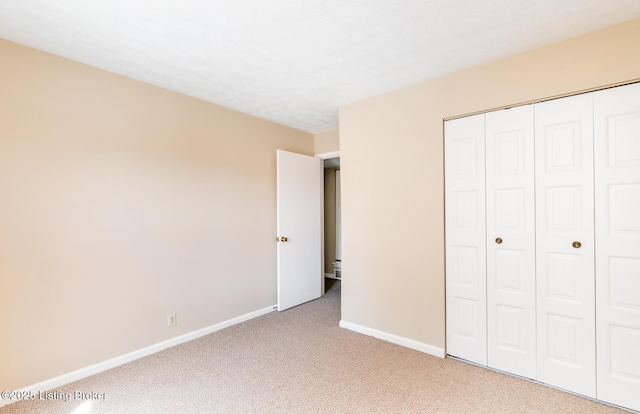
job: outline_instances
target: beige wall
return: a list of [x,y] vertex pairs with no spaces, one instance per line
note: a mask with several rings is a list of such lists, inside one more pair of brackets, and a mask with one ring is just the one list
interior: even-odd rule
[[[342,286],[342,320],[443,348],[445,344],[443,153],[443,118],[451,117],[640,79],[640,19],[536,50],[497,61],[340,108],[340,146],[341,156],[344,272],[348,275]],[[380,160],[394,168],[380,169]]]
[[314,154],[320,154],[332,152],[339,151],[339,130],[335,129],[314,135]]
[[[0,389],[17,389],[112,358],[276,303],[275,188],[275,152],[277,148],[313,155],[313,136],[211,104],[0,40],[0,267]],[[177,312],[178,326],[167,329],[167,314]]]

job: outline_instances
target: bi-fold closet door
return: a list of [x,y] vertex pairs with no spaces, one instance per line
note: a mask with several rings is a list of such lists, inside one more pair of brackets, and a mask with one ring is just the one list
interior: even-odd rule
[[605,90],[448,121],[445,125],[446,284],[447,290],[447,351],[450,355],[640,411],[640,84]]
[[595,397],[595,347],[593,243],[593,170],[592,95],[579,96],[535,105],[527,105],[449,121],[445,125],[447,313],[447,349],[449,354],[480,364]]
[[534,105],[528,105],[485,114],[486,158],[487,290],[488,366],[590,396],[595,398],[595,317],[594,262],[593,136],[592,95],[588,94]]
[[595,169],[596,276],[597,384],[597,397],[602,400],[640,411],[640,83],[596,92],[594,101]]
[[585,94],[541,103],[535,106],[536,254],[537,375],[536,380],[591,397],[596,397],[595,310],[593,140],[593,94]]
[[487,285],[488,366],[530,378],[535,378],[536,363],[535,264],[534,142],[533,106],[528,105],[485,114],[486,160]]
[[484,114],[460,119],[445,123],[445,168],[446,184],[445,188],[446,210],[445,225],[447,230],[445,266],[447,270],[446,277],[447,351],[452,355],[483,365],[487,365],[486,264],[485,182],[485,131]]

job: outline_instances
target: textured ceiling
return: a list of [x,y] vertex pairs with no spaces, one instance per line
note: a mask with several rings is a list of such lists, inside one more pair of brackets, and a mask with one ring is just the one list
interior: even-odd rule
[[12,41],[309,132],[315,133],[337,128],[339,106],[448,73],[632,19],[640,16],[640,0],[290,0],[0,0],[0,37]]

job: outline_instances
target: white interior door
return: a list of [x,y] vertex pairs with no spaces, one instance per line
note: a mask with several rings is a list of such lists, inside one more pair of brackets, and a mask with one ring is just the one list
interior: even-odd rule
[[612,403],[640,411],[640,84],[595,92],[594,97],[595,156],[596,238],[596,292],[597,314],[596,318],[597,334],[597,398]]
[[535,235],[533,105],[528,105],[486,114],[486,197],[487,219],[487,298],[488,366],[530,378],[536,378],[536,316],[535,283]]
[[323,184],[322,163],[319,158],[277,150],[277,276],[278,310],[282,311],[320,297],[322,286],[322,220]]
[[483,365],[487,365],[486,343],[486,256],[485,215],[485,160],[484,115],[478,115],[445,122],[445,172],[446,264],[446,293],[447,353]]
[[595,398],[596,394],[595,349],[594,205],[593,186],[593,94],[585,94],[556,100],[535,105],[536,252],[537,306],[537,380]]

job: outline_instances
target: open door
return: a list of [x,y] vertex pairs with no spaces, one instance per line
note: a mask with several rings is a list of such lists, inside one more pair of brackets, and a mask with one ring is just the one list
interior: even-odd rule
[[277,273],[278,311],[282,311],[320,297],[322,292],[322,188],[323,180],[321,159],[285,151],[277,150]]

